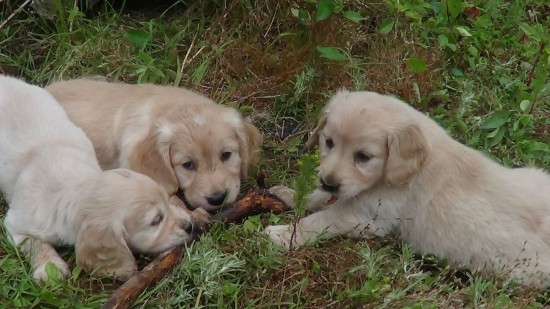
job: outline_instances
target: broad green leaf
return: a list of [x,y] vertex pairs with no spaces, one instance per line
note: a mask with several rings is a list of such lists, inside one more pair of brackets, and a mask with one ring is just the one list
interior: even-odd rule
[[531,104],[532,103],[528,100],[522,100],[520,103],[520,107],[521,111],[525,112],[529,107]]
[[45,271],[48,276],[48,281],[51,282],[55,282],[60,279],[61,275],[59,270],[57,266],[52,262],[47,262],[47,263],[45,267]]
[[533,116],[528,114],[525,114],[520,117],[517,122],[518,122],[524,126],[527,126],[532,124],[533,120]]
[[312,270],[314,273],[318,273],[322,270],[321,267],[321,266],[316,260],[312,259]]
[[252,232],[257,231],[260,224],[260,220],[258,215],[256,215],[248,218],[243,224],[243,228],[247,231]]
[[463,72],[462,70],[461,72],[461,70],[457,68],[453,68],[451,71],[451,74],[456,77],[463,77],[465,76]]
[[439,34],[438,37],[438,41],[441,46],[446,47],[449,42],[448,37],[444,34]]
[[133,29],[135,30],[130,30],[126,32],[125,37],[131,41],[136,44],[141,48],[144,48],[152,38],[151,34],[143,30],[139,29]]
[[457,50],[457,48],[455,44],[452,44],[450,43],[446,45],[447,47],[453,51],[453,52]]
[[467,49],[468,53],[472,56],[474,57],[478,57],[479,55],[479,50],[474,46],[469,46]]
[[144,52],[140,51],[138,54],[139,58],[146,64],[150,64],[154,63],[154,59],[148,54]]
[[343,13],[343,15],[344,17],[354,22],[358,23],[364,20],[365,20],[365,18],[361,16],[362,15],[358,12],[354,11],[347,11]]
[[338,49],[333,47],[326,47],[318,45],[316,50],[320,53],[320,57],[321,57],[336,61],[344,61],[348,59],[349,58]]
[[462,133],[466,133],[468,131],[468,127],[466,123],[460,118],[457,117],[456,119],[457,125],[459,129]]
[[546,144],[546,143],[530,140],[524,140],[520,143],[523,144],[525,147],[526,145],[529,152],[532,152],[539,151],[543,152],[550,153],[550,145]]
[[420,13],[414,10],[409,10],[405,12],[405,15],[410,18],[417,21],[421,20],[422,16]]
[[71,279],[75,280],[76,279],[79,277],[83,269],[78,265],[76,265],[73,269],[71,273]]
[[459,26],[455,28],[456,30],[461,36],[466,37],[470,37],[472,36],[466,27],[460,26]]
[[508,295],[501,293],[495,298],[496,308],[513,308],[515,307],[514,304]]
[[326,19],[333,13],[334,13],[335,8],[335,4],[333,0],[319,0],[317,4],[317,12],[316,19],[317,21],[321,21]]
[[443,0],[442,3],[442,7],[443,11],[446,15],[450,16],[451,19],[455,19],[464,11],[465,5],[464,7],[464,2],[461,0]]
[[394,24],[394,21],[389,19],[386,19],[380,24],[379,31],[382,34],[386,34],[390,32],[393,28]]
[[495,113],[489,118],[480,126],[480,129],[495,129],[500,127],[508,121],[509,119],[510,112],[508,111],[499,111]]
[[531,141],[529,144],[529,150],[530,152],[539,151],[550,153],[550,145],[542,142],[535,141]]
[[222,290],[223,294],[226,295],[230,296],[235,294],[235,293],[238,289],[238,288],[237,284],[233,283],[227,283],[223,285]]
[[496,136],[499,133],[500,127],[493,130],[493,131],[486,135],[488,136],[485,137],[489,138],[492,138]]
[[423,59],[415,57],[411,57],[408,61],[408,65],[411,70],[416,73],[421,73],[425,71],[426,71],[427,66],[425,61]]
[[496,131],[493,137],[489,138],[487,142],[487,148],[490,148],[500,143],[502,140],[504,136],[505,130],[506,132],[505,128],[501,127],[499,127],[499,128],[494,131]]

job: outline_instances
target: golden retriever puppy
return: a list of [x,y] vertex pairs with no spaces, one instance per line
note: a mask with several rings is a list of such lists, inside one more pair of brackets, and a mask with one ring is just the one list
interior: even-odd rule
[[253,163],[262,140],[262,136],[257,128],[245,121],[236,110],[217,104],[203,96],[181,88],[146,84],[142,85],[132,85],[79,79],[54,83],[46,88],[61,104],[73,122],[84,130],[93,143],[100,164],[103,169],[122,167],[142,173],[154,179],[171,195],[176,193],[180,188],[183,192],[183,200],[191,209],[200,208],[210,211],[214,211],[224,204],[229,204],[235,201],[239,192],[241,178],[245,177],[249,165]]
[[9,207],[3,223],[12,240],[30,260],[35,281],[47,280],[46,265],[50,262],[56,265],[62,278],[69,274],[68,266],[58,255],[53,246],[58,245],[76,245],[76,262],[87,271],[123,278],[131,275],[138,269],[132,252],[157,253],[192,240],[192,222],[185,209],[169,205],[167,193],[151,178],[127,169],[118,169],[102,171],[97,161],[92,144],[85,134],[70,121],[61,107],[47,91],[14,78],[0,76],[0,188]]
[[[508,168],[501,166],[484,155],[453,140],[437,123],[398,99],[370,92],[357,92],[339,91],[324,109],[309,144],[319,143],[321,152],[319,172],[322,189],[314,192],[309,201],[309,209],[323,209],[300,220],[293,235],[292,225],[267,226],[266,231],[273,241],[288,249],[302,246],[321,238],[326,239],[338,235],[365,238],[395,233],[421,253],[432,253],[483,273],[504,272],[527,284],[549,283],[550,274],[550,177],[544,170],[533,168]],[[274,187],[272,191],[288,201],[292,201],[292,191],[284,187]],[[322,206],[332,196],[338,200],[330,206]]]

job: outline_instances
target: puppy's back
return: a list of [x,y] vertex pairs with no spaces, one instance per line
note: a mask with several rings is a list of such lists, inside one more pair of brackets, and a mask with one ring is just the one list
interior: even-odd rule
[[[17,145],[18,150],[23,150],[24,145],[30,146],[39,143],[43,140],[48,140],[59,137],[63,139],[72,136],[64,134],[76,129],[68,120],[67,116],[61,107],[49,93],[39,87],[31,85],[12,77],[0,76],[0,139],[1,149],[4,150],[11,145]],[[0,150],[0,157],[4,158],[10,153],[4,153]]]
[[93,144],[100,164],[106,169],[115,166],[123,144],[130,140],[129,136],[146,136],[154,124],[164,116],[174,114],[174,110],[180,110],[189,105],[216,104],[206,97],[182,88],[149,84],[141,84],[137,85],[100,81],[88,79],[76,79],[53,83],[45,88],[57,99],[72,121],[85,132]]
[[[14,185],[21,170],[27,166],[34,156],[46,156],[46,153],[54,152],[60,147],[69,147],[80,153],[79,160],[91,159],[92,165],[95,161],[93,148],[91,143],[84,133],[71,122],[62,108],[50,94],[40,87],[31,85],[13,77],[0,76],[0,167],[2,167],[2,174],[0,178],[0,187],[7,192]],[[52,162],[43,162],[47,165]]]

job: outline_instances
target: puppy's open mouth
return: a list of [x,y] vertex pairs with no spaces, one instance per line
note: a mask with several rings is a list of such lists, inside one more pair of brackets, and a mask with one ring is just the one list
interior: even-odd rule
[[334,195],[331,195],[331,196],[325,203],[326,206],[329,206],[335,203],[338,199],[338,197]]

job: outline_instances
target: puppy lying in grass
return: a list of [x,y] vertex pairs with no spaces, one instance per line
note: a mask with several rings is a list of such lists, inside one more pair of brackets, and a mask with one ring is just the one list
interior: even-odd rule
[[[452,139],[437,123],[398,99],[370,92],[339,91],[323,110],[319,123],[309,143],[319,143],[321,154],[319,172],[322,189],[311,194],[308,206],[310,210],[324,209],[299,220],[294,231],[293,225],[268,226],[265,230],[272,240],[287,249],[296,248],[320,239],[327,239],[338,235],[365,238],[395,233],[421,253],[432,253],[485,274],[496,272],[512,276],[527,284],[539,285],[548,283],[550,278],[550,177],[544,170],[533,168],[505,168],[477,151],[469,148]],[[271,190],[288,203],[292,203],[293,191],[285,187],[275,187]],[[332,206],[322,206],[332,196],[338,199]]]
[[54,245],[76,245],[76,262],[87,271],[103,275],[110,275],[123,279],[138,271],[132,252],[157,253],[192,240],[193,223],[185,209],[171,206],[167,193],[152,179],[144,175],[125,169],[102,171],[98,163],[92,144],[85,134],[70,121],[61,107],[47,91],[11,77],[0,76],[0,188],[9,206],[3,223],[11,239],[29,259],[33,270],[33,279],[38,282],[48,279],[46,265],[53,262],[62,278],[69,274],[69,268],[54,249]]
[[206,97],[182,88],[147,84],[135,85],[103,82],[83,79],[55,82],[46,88],[62,106],[72,121],[85,132],[93,143],[100,166],[105,169],[126,168],[142,173],[154,179],[171,195],[178,194],[189,209],[201,208],[210,212],[216,212],[224,206],[235,202],[239,193],[241,180],[246,177],[249,167],[256,162],[258,151],[263,139],[259,130],[252,124],[244,120],[237,110],[214,102]]

